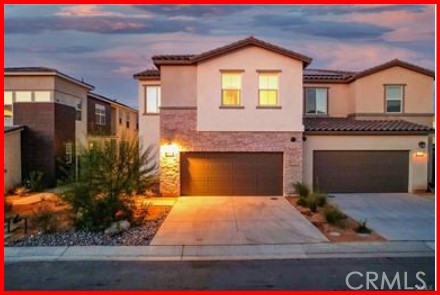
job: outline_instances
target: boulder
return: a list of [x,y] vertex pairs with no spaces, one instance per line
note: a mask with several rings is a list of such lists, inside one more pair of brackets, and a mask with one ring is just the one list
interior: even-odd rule
[[111,236],[113,236],[121,233],[129,229],[130,227],[130,223],[126,220],[121,220],[123,221],[113,222],[106,230],[105,228],[104,234]]

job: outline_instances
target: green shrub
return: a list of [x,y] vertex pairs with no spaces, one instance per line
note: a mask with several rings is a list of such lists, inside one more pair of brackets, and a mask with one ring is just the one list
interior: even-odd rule
[[326,207],[324,211],[324,215],[327,222],[334,225],[342,226],[344,222],[347,218],[348,217],[337,208],[333,207]]
[[143,193],[153,185],[157,179],[155,159],[151,148],[144,150],[140,149],[138,139],[126,140],[124,136],[119,142],[107,140],[98,141],[80,153],[79,162],[81,168],[78,173],[72,172],[69,178],[73,183],[63,194],[63,199],[69,203],[77,211],[76,225],[79,229],[98,231],[107,228],[112,222],[125,219],[133,221],[134,203],[131,196],[138,193]]
[[359,224],[355,230],[358,233],[365,234],[369,234],[373,231],[366,226],[367,222],[365,219],[364,221],[360,221]]
[[31,171],[29,174],[29,180],[28,185],[29,183],[29,189],[34,192],[41,192],[44,188],[43,181],[44,173],[40,171]]
[[328,198],[326,194],[315,194],[315,195],[317,199],[317,206],[320,207],[324,207],[327,203],[327,198]]
[[42,231],[44,233],[51,233],[56,231],[58,227],[58,221],[54,212],[44,204],[40,204],[36,210],[35,211],[32,217],[32,222],[37,226],[38,230]]
[[293,186],[294,186],[295,192],[299,195],[300,199],[303,198],[307,198],[310,193],[310,189],[304,184],[300,182],[296,182]]

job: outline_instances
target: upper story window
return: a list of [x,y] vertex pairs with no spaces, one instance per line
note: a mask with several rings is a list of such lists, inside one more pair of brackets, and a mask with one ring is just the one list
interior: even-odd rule
[[123,121],[123,112],[120,110],[118,110],[118,115],[119,125],[122,125]]
[[139,130],[139,118],[137,114],[136,117],[136,130]]
[[126,114],[126,128],[130,128],[130,114],[128,111]]
[[161,104],[161,90],[160,86],[154,85],[145,86],[145,108],[144,112],[147,114],[155,114],[159,113],[159,109]]
[[31,102],[32,100],[32,92],[30,91],[16,91],[15,94],[15,102]]
[[76,119],[77,121],[81,121],[82,119],[82,103],[80,100],[76,105]]
[[34,101],[37,102],[50,102],[51,100],[51,92],[49,91],[35,91],[34,94]]
[[305,88],[305,115],[327,115],[328,111],[328,88]]
[[241,89],[242,83],[241,81],[242,77],[241,73],[226,73],[221,73],[222,83],[222,98],[221,102],[222,106],[241,106]]
[[95,104],[95,124],[100,125],[105,125],[106,123],[106,115],[105,106],[100,104]]
[[4,91],[4,118],[12,118],[13,112],[12,113],[13,101],[13,92],[9,91]]
[[259,106],[278,106],[278,73],[259,73]]
[[399,113],[403,112],[403,106],[404,86],[402,85],[385,85],[385,104],[386,112],[389,113]]

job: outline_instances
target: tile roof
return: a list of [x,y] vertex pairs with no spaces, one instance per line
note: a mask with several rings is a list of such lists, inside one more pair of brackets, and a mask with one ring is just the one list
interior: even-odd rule
[[8,68],[4,68],[4,72],[10,73],[15,72],[57,72],[57,70],[52,68],[44,67],[6,67]]
[[16,125],[12,126],[4,126],[4,134],[11,132],[20,130],[24,129],[24,126],[20,125]]
[[425,133],[433,132],[435,130],[427,126],[402,120],[360,120],[349,118],[304,118],[305,132],[309,133],[318,132],[322,133],[329,132],[358,132],[356,133],[380,132]]
[[135,74],[134,73],[133,78],[137,79],[146,80],[156,80],[160,78],[160,71],[157,69],[147,69],[143,71]]
[[334,82],[348,83],[353,77],[357,73],[346,71],[331,70],[323,69],[305,69],[303,73],[303,81],[307,83],[336,83]]
[[435,72],[431,70],[412,64],[398,59],[395,59],[385,63],[365,70],[357,73],[358,74],[354,75],[353,80],[384,70],[395,66],[398,66],[406,68],[435,78]]
[[192,64],[214,57],[224,54],[237,49],[252,45],[267,49],[289,57],[297,59],[303,61],[305,67],[312,62],[312,58],[306,56],[301,54],[278,46],[261,40],[251,36],[249,37],[230,44],[211,50],[202,53],[197,55],[157,55],[152,57],[153,60],[156,66],[160,66],[162,64]]

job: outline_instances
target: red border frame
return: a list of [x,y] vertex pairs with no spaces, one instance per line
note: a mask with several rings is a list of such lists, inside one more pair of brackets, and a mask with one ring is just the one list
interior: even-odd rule
[[[51,0],[42,1],[16,0],[14,1],[4,1],[1,11],[2,20],[4,20],[4,5],[7,4],[330,4],[385,4],[383,1],[373,0],[367,2],[353,3],[347,0],[331,1],[327,0],[313,1],[300,1],[296,2],[290,1],[278,1],[256,0],[252,1],[214,0],[203,3],[199,1],[191,0],[184,1],[178,0],[169,0],[164,2],[147,0],[148,1],[130,1],[130,3],[121,3],[121,1],[110,0],[104,1],[87,1],[83,0],[75,1],[69,1],[63,0],[59,1]],[[187,294],[195,292],[202,294],[224,294],[230,291],[4,291],[4,247],[1,247],[1,258],[3,262],[3,266],[0,270],[0,290],[6,294],[87,294],[91,293],[96,294],[105,294],[109,293],[117,295],[131,293],[154,294],[178,294],[176,293]],[[331,293],[336,294],[348,291],[247,291],[240,291],[239,294],[271,294],[275,293],[290,294],[307,293],[311,292],[318,293]],[[437,4],[437,1],[430,0],[423,3],[402,3],[399,1],[386,1],[386,4]],[[436,287],[440,277],[437,262],[437,253],[440,248],[436,242]],[[439,205],[436,201],[436,240],[440,223],[437,216]],[[4,21],[1,24],[3,35],[0,43],[4,49]],[[436,18],[436,50],[439,43],[438,38],[438,23]],[[415,291],[415,293],[425,294],[436,293],[435,291]],[[4,132],[0,137],[0,142],[3,150],[4,144]],[[436,97],[436,115],[440,110],[440,106]],[[372,291],[357,291],[358,294],[372,294]],[[4,246],[3,228],[0,236],[0,240]],[[403,291],[384,291],[388,293],[400,294]],[[440,6],[436,5],[436,16],[438,16],[440,10]],[[4,68],[4,53],[3,51],[1,62]],[[436,73],[440,70],[438,62],[436,65]],[[4,168],[4,159],[2,156],[0,162]],[[4,213],[1,209],[0,217],[4,219]],[[437,184],[440,177],[436,172],[436,178]],[[436,118],[436,130],[440,125]],[[1,178],[3,184],[4,182],[4,176],[2,173]],[[1,83],[4,90],[4,78]],[[436,79],[436,90],[439,83]],[[438,154],[436,148],[436,160]]]

